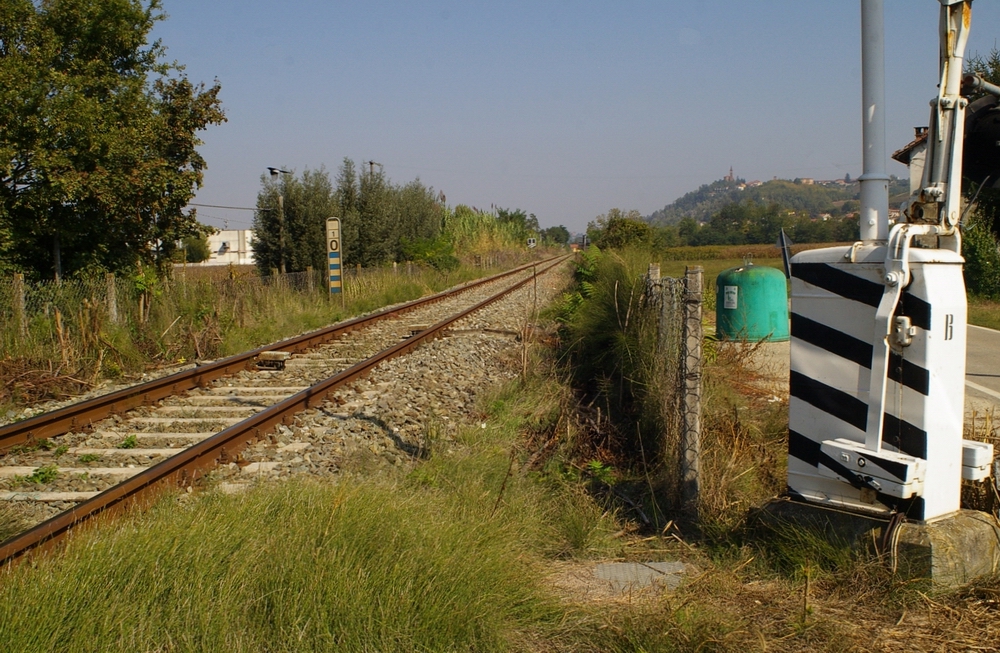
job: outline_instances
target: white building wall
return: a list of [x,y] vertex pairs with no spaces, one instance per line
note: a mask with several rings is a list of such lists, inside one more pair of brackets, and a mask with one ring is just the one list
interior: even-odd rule
[[210,251],[210,258],[199,265],[247,265],[254,264],[253,239],[253,229],[246,230],[223,230],[207,237]]

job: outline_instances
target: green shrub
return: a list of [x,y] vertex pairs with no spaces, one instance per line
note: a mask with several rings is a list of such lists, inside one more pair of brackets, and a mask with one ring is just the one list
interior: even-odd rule
[[436,238],[402,239],[402,246],[404,255],[408,260],[429,265],[436,270],[443,271],[451,271],[457,269],[461,264],[455,253],[453,244],[446,236],[442,235]]
[[967,290],[972,294],[987,299],[1000,299],[1000,256],[996,237],[986,225],[978,221],[974,221],[963,231],[962,254],[965,259],[964,273]]

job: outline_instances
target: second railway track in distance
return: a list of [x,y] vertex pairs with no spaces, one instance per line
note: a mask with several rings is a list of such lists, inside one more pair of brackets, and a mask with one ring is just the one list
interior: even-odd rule
[[[333,397],[325,412],[342,421],[356,412],[386,434],[384,452],[389,459],[418,455],[423,449],[421,420],[434,412],[406,401],[411,390],[384,380],[347,398],[339,389],[361,380],[379,365],[449,332],[460,334],[488,333],[514,335],[529,322],[518,325],[476,317],[512,290],[537,293],[537,278],[564,261],[565,257],[528,266],[434,296],[433,301],[420,300],[161,379],[0,428],[0,500],[14,506],[36,526],[0,544],[0,565],[50,542],[94,516],[122,506],[158,487],[192,487],[207,471],[220,465],[225,487],[238,486],[250,476],[303,468],[302,464],[335,467],[337,463],[326,454],[344,449],[333,442],[324,447],[306,441],[282,442],[297,413],[313,411]],[[358,409],[373,399],[386,408],[398,400],[402,421],[388,429],[371,412]],[[284,361],[284,369],[257,369],[260,358],[283,358],[267,352],[295,352]],[[274,454],[262,454],[260,441]],[[396,397],[378,397],[387,390]],[[427,380],[437,388],[441,381]]]

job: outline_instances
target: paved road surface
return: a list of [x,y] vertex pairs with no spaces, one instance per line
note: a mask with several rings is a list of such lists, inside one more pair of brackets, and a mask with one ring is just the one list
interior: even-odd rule
[[[980,416],[986,411],[995,410],[1000,416],[1000,331],[970,325],[968,329],[967,367],[966,372],[966,410],[969,415],[974,411]],[[767,343],[760,347],[755,358],[758,365],[758,371],[778,396],[787,396],[789,342]]]
[[1000,409],[1000,331],[971,325],[968,329],[968,340],[966,370],[966,402],[967,410],[972,409],[981,410],[993,407]]

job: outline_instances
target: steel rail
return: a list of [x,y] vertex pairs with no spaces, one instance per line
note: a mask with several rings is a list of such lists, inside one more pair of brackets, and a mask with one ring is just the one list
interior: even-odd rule
[[487,283],[520,273],[533,266],[546,263],[556,259],[548,259],[541,262],[530,263],[499,274],[390,308],[252,350],[75,404],[0,427],[0,454],[14,446],[28,442],[61,435],[76,429],[86,428],[92,423],[143,405],[150,405],[169,396],[199,387],[205,387],[214,380],[240,372],[263,352],[279,350],[296,353],[333,340],[347,332],[449,297]]
[[517,290],[565,260],[566,256],[537,263],[533,275],[397,344],[210,437],[110,488],[98,495],[0,544],[0,567],[8,566],[27,553],[44,546],[49,546],[78,526],[110,510],[120,509],[172,481],[183,487],[188,487],[204,474],[204,470],[231,461],[244,448],[265,436],[280,424],[291,424],[296,413],[321,404],[328,393],[367,374],[380,363],[408,352],[423,343],[441,336],[450,325]]

